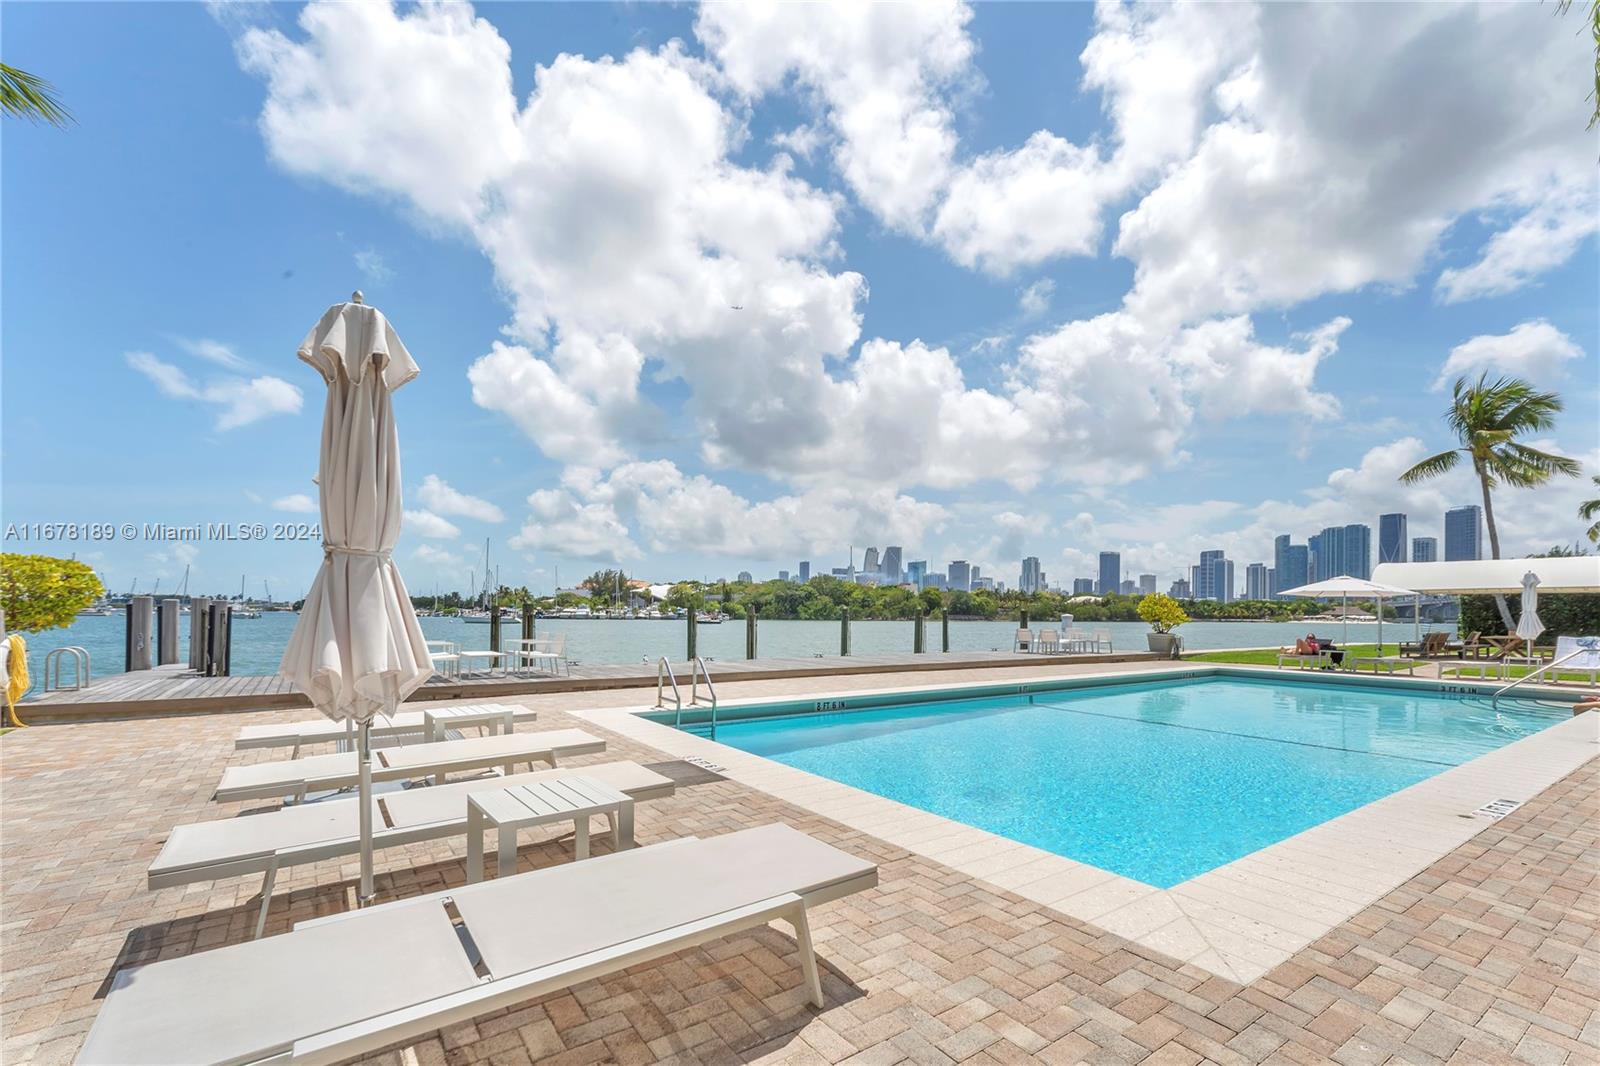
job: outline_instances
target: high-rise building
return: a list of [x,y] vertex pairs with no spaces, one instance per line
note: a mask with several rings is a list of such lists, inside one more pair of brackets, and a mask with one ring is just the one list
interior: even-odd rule
[[1188,599],[1192,598],[1192,590],[1190,581],[1186,579],[1180,578],[1171,583],[1169,588],[1168,595],[1175,599]]
[[784,583],[789,582],[790,574],[789,570],[779,570],[777,580]]
[[993,590],[995,587],[994,579],[990,577],[975,577],[973,580],[973,591],[982,590]]
[[1378,563],[1406,562],[1408,558],[1407,547],[1407,516],[1404,512],[1379,515],[1379,544]]
[[1344,527],[1344,549],[1343,574],[1365,580],[1370,579],[1372,554],[1371,545],[1372,531],[1370,526],[1363,524],[1351,524]]
[[1040,591],[1042,587],[1042,572],[1039,557],[1029,556],[1022,560],[1018,589],[1023,593],[1030,594]]
[[1121,581],[1120,568],[1120,552],[1100,552],[1099,557],[1099,568],[1098,581],[1096,591],[1103,595],[1115,594],[1119,591]]
[[1209,550],[1201,553],[1199,565],[1191,569],[1192,598],[1222,602],[1231,602],[1234,598],[1234,563],[1228,560],[1223,550]]
[[1095,591],[1095,579],[1085,577],[1083,578],[1074,578],[1072,587],[1073,595],[1093,595]]
[[879,570],[879,553],[877,547],[868,547],[865,551],[861,568],[862,572],[871,573]]
[[1475,560],[1483,558],[1483,520],[1481,508],[1475,504],[1447,510],[1444,517],[1444,557],[1446,561]]
[[1277,572],[1275,568],[1269,568],[1267,574],[1268,598],[1276,598],[1279,588],[1277,577]]
[[938,589],[943,589],[947,587],[946,575],[935,572],[928,572],[924,578],[924,587]]
[[1312,582],[1310,548],[1306,545],[1292,545],[1290,534],[1284,534],[1275,538],[1273,571],[1275,572],[1274,597],[1286,589],[1296,588]]
[[902,546],[891,546],[886,547],[883,554],[881,565],[884,584],[889,585],[899,584],[902,579]]
[[1138,590],[1140,594],[1145,595],[1155,594],[1156,590],[1157,575],[1153,574],[1141,574],[1138,578]]
[[735,578],[736,582],[745,583],[753,583],[753,577],[750,571],[740,571]]
[[1351,524],[1341,527],[1327,527],[1319,534],[1311,538],[1310,548],[1312,557],[1313,581],[1322,581],[1341,576],[1350,576],[1366,579],[1371,575],[1371,528],[1363,524]]
[[811,562],[802,560],[798,564],[798,579],[800,583],[805,583],[810,580]]
[[1136,580],[1130,578],[1122,581],[1118,591],[1124,595],[1137,595],[1138,587]]
[[1253,562],[1246,567],[1246,583],[1245,600],[1264,600],[1269,598],[1271,593],[1269,578],[1270,570],[1265,563]]
[[947,566],[947,587],[953,591],[960,590],[970,590],[971,572],[971,565],[966,560],[952,560]]
[[926,580],[928,565],[927,560],[917,560],[906,563],[906,581],[917,589],[923,588]]
[[982,577],[980,565],[972,565],[970,571],[969,588],[974,589],[978,588]]
[[1417,537],[1412,539],[1411,545],[1412,561],[1417,562],[1429,562],[1438,561],[1438,542],[1436,537]]

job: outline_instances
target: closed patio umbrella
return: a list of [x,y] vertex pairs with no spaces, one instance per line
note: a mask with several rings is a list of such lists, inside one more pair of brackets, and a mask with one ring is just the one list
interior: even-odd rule
[[301,344],[297,355],[320,373],[327,387],[319,465],[323,559],[282,659],[280,670],[327,717],[356,724],[359,771],[361,902],[373,897],[370,724],[377,713],[388,715],[433,673],[427,647],[406,589],[391,556],[402,522],[401,475],[391,392],[418,375],[418,367],[385,317],[354,292],[351,302],[331,306]]
[[1522,580],[1521,615],[1515,629],[1515,635],[1525,641],[1527,658],[1530,666],[1533,660],[1533,642],[1544,630],[1544,626],[1537,613],[1538,591],[1540,581],[1537,575],[1530,571],[1525,574]]

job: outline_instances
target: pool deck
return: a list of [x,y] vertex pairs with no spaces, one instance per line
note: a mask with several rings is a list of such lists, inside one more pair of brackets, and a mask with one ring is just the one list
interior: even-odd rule
[[[1600,768],[1593,744],[1562,772],[1558,756],[1537,752],[1538,776],[1522,778],[1521,758],[1489,775],[1495,791],[1524,802],[1501,819],[1460,817],[1461,799],[1442,798],[1458,838],[1442,845],[1431,822],[1428,846],[1397,855],[1350,830],[1365,861],[1346,855],[1341,865],[1377,867],[1391,884],[1368,903],[1346,898],[1347,914],[1258,971],[1225,977],[1111,917],[1139,900],[1085,918],[1069,894],[1041,903],[1009,856],[915,835],[892,820],[862,827],[863,814],[778,779],[746,780],[760,768],[724,765],[722,778],[681,786],[674,797],[640,804],[637,829],[642,843],[782,821],[881,864],[878,888],[816,909],[812,919],[827,1005],[819,1011],[804,1004],[787,931],[768,926],[452,1027],[373,1059],[394,1066],[591,1062],[1138,1063],[1592,1063],[1600,1060]],[[174,824],[236,815],[245,807],[208,801],[223,767],[275,757],[231,748],[239,726],[302,717],[298,710],[92,721],[17,731],[0,739],[0,1061],[68,1063],[96,1014],[107,978],[120,967],[243,941],[254,923],[254,878],[147,892],[143,872]],[[696,736],[643,737],[639,691],[600,690],[512,697],[539,711],[539,730],[578,726],[606,737],[609,751],[573,763],[631,758],[648,764],[697,755]],[[448,840],[380,851],[377,884],[380,900],[412,896],[464,883],[465,843]],[[295,868],[280,877],[268,932],[353,906],[354,859]],[[978,668],[938,676],[940,685],[1149,670],[1144,664]],[[729,682],[724,700],[816,695],[815,677]],[[519,870],[570,860],[570,840],[523,836]],[[832,677],[831,691],[866,691],[928,683],[926,674]],[[1287,908],[1316,899],[1264,869],[1242,877]],[[1385,815],[1375,829],[1404,834],[1410,818]],[[1594,713],[1566,724],[1600,729]]]
[[[53,724],[97,718],[311,707],[307,697],[278,675],[200,676],[182,664],[101,677],[84,689],[36,693],[18,707],[25,723]],[[998,668],[1159,661],[1146,651],[1105,654],[1038,654],[970,651],[746,660],[711,660],[707,664],[713,684],[723,685],[739,681]],[[541,693],[654,688],[658,677],[656,662],[625,664],[575,664],[559,675],[490,671],[435,675],[409,698],[413,701],[496,698]],[[687,701],[692,667],[687,661],[669,664]]]

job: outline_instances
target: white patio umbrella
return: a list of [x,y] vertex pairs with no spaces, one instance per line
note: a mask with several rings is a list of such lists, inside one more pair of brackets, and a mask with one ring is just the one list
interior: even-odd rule
[[358,291],[349,302],[331,306],[301,344],[297,355],[320,373],[327,386],[319,466],[323,558],[281,662],[280,671],[330,719],[356,723],[359,772],[361,902],[373,897],[370,722],[379,713],[388,715],[433,673],[427,647],[406,589],[391,557],[402,523],[401,475],[391,393],[419,374],[419,368],[381,312],[364,304]]
[[1530,570],[1522,579],[1521,614],[1514,633],[1525,641],[1528,662],[1531,667],[1533,659],[1533,642],[1544,630],[1544,626],[1537,613],[1539,577]]
[[1342,599],[1341,642],[1346,643],[1348,600],[1352,595],[1361,598],[1369,598],[1378,601],[1378,651],[1382,653],[1382,600],[1390,598],[1419,595],[1415,591],[1378,583],[1350,576],[1341,576],[1281,591],[1280,595],[1313,598],[1327,598],[1338,597]]

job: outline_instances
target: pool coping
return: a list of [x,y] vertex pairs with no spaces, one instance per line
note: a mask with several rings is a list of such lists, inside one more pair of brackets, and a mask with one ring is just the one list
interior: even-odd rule
[[[1600,711],[1576,716],[1164,890],[654,721],[655,707],[574,708],[571,713],[622,735],[692,761],[708,763],[725,776],[1218,976],[1247,985],[1490,826],[1494,818],[1476,812],[1496,800],[1522,804],[1600,754]],[[1031,679],[1031,683],[1171,680],[1203,676],[1245,676],[1303,683],[1330,682],[1372,686],[1372,678],[1282,671],[1229,664],[1201,667],[1174,664],[1173,668]],[[994,681],[964,685],[914,686],[812,694],[808,701],[995,688]],[[1453,693],[1493,691],[1494,685],[1384,677],[1378,687],[1435,688]],[[731,701],[723,706],[802,702],[771,698]],[[1573,692],[1543,688],[1539,696],[1564,700]]]

